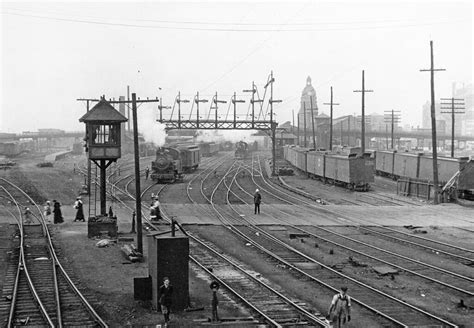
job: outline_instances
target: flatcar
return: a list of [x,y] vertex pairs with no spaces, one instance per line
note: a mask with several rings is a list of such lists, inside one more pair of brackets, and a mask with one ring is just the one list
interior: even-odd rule
[[366,156],[358,156],[354,154],[345,155],[341,154],[336,154],[328,152],[294,146],[284,146],[284,157],[291,165],[313,178],[317,178],[323,181],[341,185],[352,190],[363,191],[367,191],[370,187],[370,183],[374,182],[374,161]]
[[249,154],[249,150],[248,145],[247,143],[243,141],[240,141],[236,143],[235,148],[235,158],[238,159],[243,159],[247,158]]
[[209,157],[213,156],[217,154],[219,150],[219,145],[214,142],[202,142],[198,144],[199,148],[200,148],[201,156],[205,157]]
[[169,182],[182,181],[184,177],[184,173],[196,169],[200,162],[200,151],[198,145],[179,145],[174,147],[161,147],[156,150],[156,156],[155,161],[152,162],[151,171],[152,171],[150,176],[152,180],[159,182]]

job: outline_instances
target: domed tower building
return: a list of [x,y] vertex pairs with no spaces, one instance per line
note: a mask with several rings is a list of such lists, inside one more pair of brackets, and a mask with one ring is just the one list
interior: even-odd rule
[[314,125],[316,129],[316,119],[318,115],[318,110],[316,92],[312,84],[310,75],[308,76],[306,81],[306,85],[302,92],[300,105],[300,109],[298,113],[300,132],[304,134],[305,126],[306,124],[307,143],[308,147],[312,143],[309,137],[312,133],[312,126],[313,128],[312,120],[312,116],[315,120]]

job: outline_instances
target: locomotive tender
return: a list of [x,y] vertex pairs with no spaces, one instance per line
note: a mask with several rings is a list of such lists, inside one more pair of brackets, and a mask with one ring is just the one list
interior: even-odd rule
[[344,155],[310,149],[291,145],[292,146],[284,146],[284,158],[292,165],[312,178],[318,178],[326,182],[331,182],[335,184],[342,184],[343,186],[352,190],[363,191],[367,191],[370,187],[370,183],[374,182],[374,165],[373,161],[365,156],[360,157],[355,154]]
[[200,162],[200,151],[198,145],[178,145],[174,147],[161,147],[157,149],[155,161],[152,162],[151,179],[158,182],[169,182],[182,181],[184,177],[184,173],[194,170],[197,168]]

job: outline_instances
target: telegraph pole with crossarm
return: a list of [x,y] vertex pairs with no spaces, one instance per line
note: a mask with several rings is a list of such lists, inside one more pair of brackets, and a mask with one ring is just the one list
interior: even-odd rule
[[363,155],[365,151],[365,93],[368,92],[373,92],[373,90],[366,90],[365,87],[365,72],[366,71],[362,70],[362,89],[360,90],[355,90],[352,92],[361,92],[362,94],[362,108],[361,129],[361,154]]
[[337,105],[341,105],[338,103],[334,103],[333,100],[333,88],[331,85],[330,90],[330,103],[322,103],[325,105],[330,105],[330,131],[329,146],[329,150],[332,151],[333,130],[333,106]]
[[442,104],[441,102],[441,106],[445,106],[446,107],[441,107],[441,109],[448,109],[451,111],[445,111],[440,113],[446,113],[451,114],[451,128],[452,132],[451,145],[451,157],[454,158],[454,149],[455,127],[455,114],[463,114],[466,112],[461,112],[457,110],[463,110],[465,109],[464,105],[464,99],[458,99],[453,97],[451,98],[441,98]]
[[434,71],[445,71],[445,69],[434,69],[433,41],[430,41],[430,51],[431,65],[430,69],[423,69],[419,71],[424,72],[430,72],[431,80],[430,78],[431,100],[431,122],[432,134],[433,168],[433,174],[434,196],[434,204],[438,204],[439,200],[438,172],[437,159],[437,145],[436,124],[435,103],[434,80]]

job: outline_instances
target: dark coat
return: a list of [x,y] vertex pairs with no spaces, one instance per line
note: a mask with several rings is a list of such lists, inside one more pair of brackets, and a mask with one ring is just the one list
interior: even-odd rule
[[53,210],[54,216],[54,223],[62,223],[63,221],[62,213],[61,208],[61,206],[59,202],[54,202]]
[[77,210],[75,220],[82,220],[86,219],[84,217],[83,208],[83,204],[81,200],[78,200],[76,203],[75,207]]
[[254,195],[254,203],[256,204],[260,204],[261,202],[261,194],[258,192],[257,191]]
[[167,287],[164,285],[160,286],[159,291],[159,303],[167,307],[170,307],[172,303],[172,297],[173,287],[171,284]]

